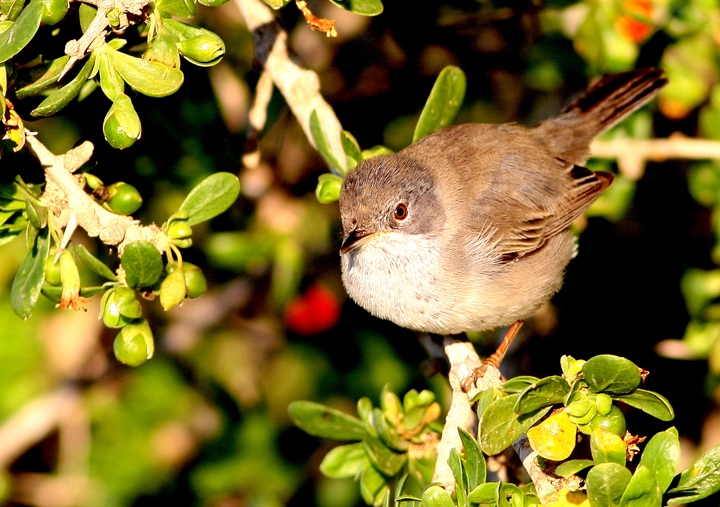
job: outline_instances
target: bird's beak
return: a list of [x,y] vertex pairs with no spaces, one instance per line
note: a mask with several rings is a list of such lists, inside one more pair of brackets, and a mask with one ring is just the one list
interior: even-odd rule
[[379,232],[371,232],[360,229],[354,229],[346,235],[341,245],[340,254],[343,255],[371,241]]

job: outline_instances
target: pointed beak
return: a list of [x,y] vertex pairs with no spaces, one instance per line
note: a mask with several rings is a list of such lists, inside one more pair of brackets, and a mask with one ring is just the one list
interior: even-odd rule
[[342,243],[340,251],[340,254],[343,255],[371,241],[379,232],[371,232],[361,229],[354,229],[347,234]]

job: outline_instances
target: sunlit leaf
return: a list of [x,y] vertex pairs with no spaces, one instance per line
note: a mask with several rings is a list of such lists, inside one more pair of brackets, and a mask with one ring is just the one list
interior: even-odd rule
[[577,429],[576,425],[571,422],[567,413],[563,409],[553,414],[540,423],[527,430],[527,436],[532,448],[537,451],[540,456],[555,461],[561,461],[569,457],[575,447]]
[[[376,16],[383,12],[383,6],[381,0],[329,0],[334,4],[339,7],[359,15],[370,16]],[[273,0],[278,1],[284,2],[286,0]]]
[[0,34],[0,63],[4,62],[19,53],[32,39],[39,28],[43,13],[43,6],[41,0],[32,0],[22,11],[12,26],[7,30]]
[[35,239],[33,247],[29,251],[17,272],[13,281],[11,291],[11,305],[16,314],[24,319],[29,318],[36,304],[41,291],[45,275],[46,261],[50,247],[49,228],[40,229]]
[[551,376],[542,379],[526,388],[520,395],[513,410],[519,415],[525,414],[546,406],[562,403],[570,390],[570,386],[566,380],[559,376]]
[[680,458],[680,446],[677,428],[672,427],[653,436],[644,448],[639,464],[648,468],[653,474],[660,487],[661,491],[665,491],[670,484],[675,474]]
[[321,472],[326,476],[332,478],[355,478],[364,466],[369,466],[369,462],[363,444],[359,442],[352,444],[344,445],[336,447],[329,452],[323,459],[320,468]]
[[91,53],[87,61],[78,73],[69,83],[52,93],[35,108],[30,114],[35,117],[49,116],[59,111],[72,101],[78,94],[83,86],[87,81],[93,68],[95,60],[95,55]]
[[612,396],[616,399],[645,412],[663,421],[671,421],[674,417],[674,411],[668,400],[660,394],[642,389],[636,389],[633,393],[626,395],[620,395]]
[[213,218],[226,210],[235,202],[240,191],[240,184],[238,179],[235,175],[225,172],[218,172],[207,177],[192,189],[178,210],[188,212],[187,223],[191,226]]
[[139,288],[152,286],[159,278],[163,270],[163,264],[161,256],[157,249],[151,243],[144,241],[134,241],[126,245],[121,260],[121,264],[125,272],[125,278],[127,285],[133,288]]
[[447,66],[441,72],[436,80],[418,121],[413,137],[414,142],[431,133],[450,124],[455,117],[463,101],[466,87],[466,80],[464,72],[460,68],[453,66]]
[[179,69],[169,67],[160,63],[146,60],[132,56],[114,49],[106,44],[105,50],[116,71],[128,85],[142,94],[154,97],[161,97],[169,95],[178,90],[182,84],[184,79],[183,73]]
[[463,445],[463,450],[465,462],[465,467],[467,478],[467,484],[468,490],[472,490],[481,484],[485,482],[487,473],[485,460],[477,440],[465,430],[459,427],[458,430],[461,441]]
[[662,503],[662,493],[651,471],[645,466],[639,465],[632,477],[625,490],[620,501],[620,507],[661,507]]
[[343,179],[339,176],[329,173],[324,173],[319,176],[318,184],[315,191],[317,200],[321,203],[325,204],[337,201],[340,196]]
[[44,73],[37,78],[34,82],[16,91],[16,97],[21,98],[39,93],[47,87],[56,83],[62,70],[70,58],[67,54],[52,61],[50,65],[46,68]]
[[76,248],[76,252],[78,256],[92,271],[105,278],[112,281],[117,281],[117,278],[110,268],[104,263],[91,254],[84,245],[78,245]]
[[294,424],[307,433],[319,437],[340,440],[362,440],[367,434],[364,424],[359,419],[321,404],[308,401],[296,401],[289,405],[288,412]]
[[456,507],[449,493],[439,486],[431,486],[423,492],[422,499],[422,507]]
[[588,498],[592,507],[616,507],[620,505],[620,501],[626,488],[632,477],[631,472],[626,468],[616,463],[604,463],[595,466],[589,471],[586,478],[587,492]]
[[615,434],[600,428],[595,428],[591,434],[590,444],[593,460],[598,463],[607,463],[611,462],[624,466],[626,459],[626,446],[622,438]]
[[629,393],[638,387],[641,382],[640,370],[635,364],[627,359],[613,355],[605,354],[596,356],[587,361],[583,367],[584,378],[592,392],[605,392],[611,394],[624,394]]
[[331,150],[330,145],[324,132],[317,111],[313,110],[311,114],[309,124],[312,137],[318,151],[325,161],[328,166],[339,171],[344,171],[344,166],[341,166],[339,162]]
[[578,459],[576,460],[572,460],[566,461],[558,465],[555,470],[554,474],[560,477],[566,478],[571,476],[583,470],[596,464],[594,461],[585,459]]
[[[378,438],[367,436],[363,440],[363,445],[372,465],[384,474],[390,476],[397,474],[407,461],[407,454],[395,452],[389,448]],[[336,439],[338,437],[330,437]]]
[[485,410],[480,419],[479,426],[479,436],[478,440],[481,448],[486,454],[491,455],[497,454],[509,446],[547,413],[551,407],[546,407],[529,414],[518,417],[513,408],[520,394],[513,394],[495,401]]
[[665,498],[668,504],[682,504],[700,500],[720,491],[720,444],[707,452],[694,464],[676,477],[672,484],[673,487],[667,491]]

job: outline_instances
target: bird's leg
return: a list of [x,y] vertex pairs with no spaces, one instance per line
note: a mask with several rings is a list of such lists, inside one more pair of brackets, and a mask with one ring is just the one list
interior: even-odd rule
[[495,352],[483,362],[483,368],[491,365],[498,369],[509,347],[523,324],[524,320],[518,320],[509,327],[501,343]]
[[477,386],[478,381],[484,377],[489,368],[494,369],[499,376],[499,366],[503,359],[509,347],[524,322],[520,320],[511,325],[508,329],[501,343],[495,352],[473,371],[471,376],[467,377],[463,383],[463,388],[467,393],[471,390],[473,386]]

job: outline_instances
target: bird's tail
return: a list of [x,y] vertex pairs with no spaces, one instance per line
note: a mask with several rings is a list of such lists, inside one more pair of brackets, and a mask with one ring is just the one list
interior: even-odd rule
[[590,88],[571,104],[559,115],[540,124],[538,128],[546,139],[556,139],[555,153],[564,154],[563,158],[574,163],[584,163],[589,145],[593,138],[610,128],[653,98],[667,82],[662,69],[652,68],[645,68],[603,77],[590,86]]

